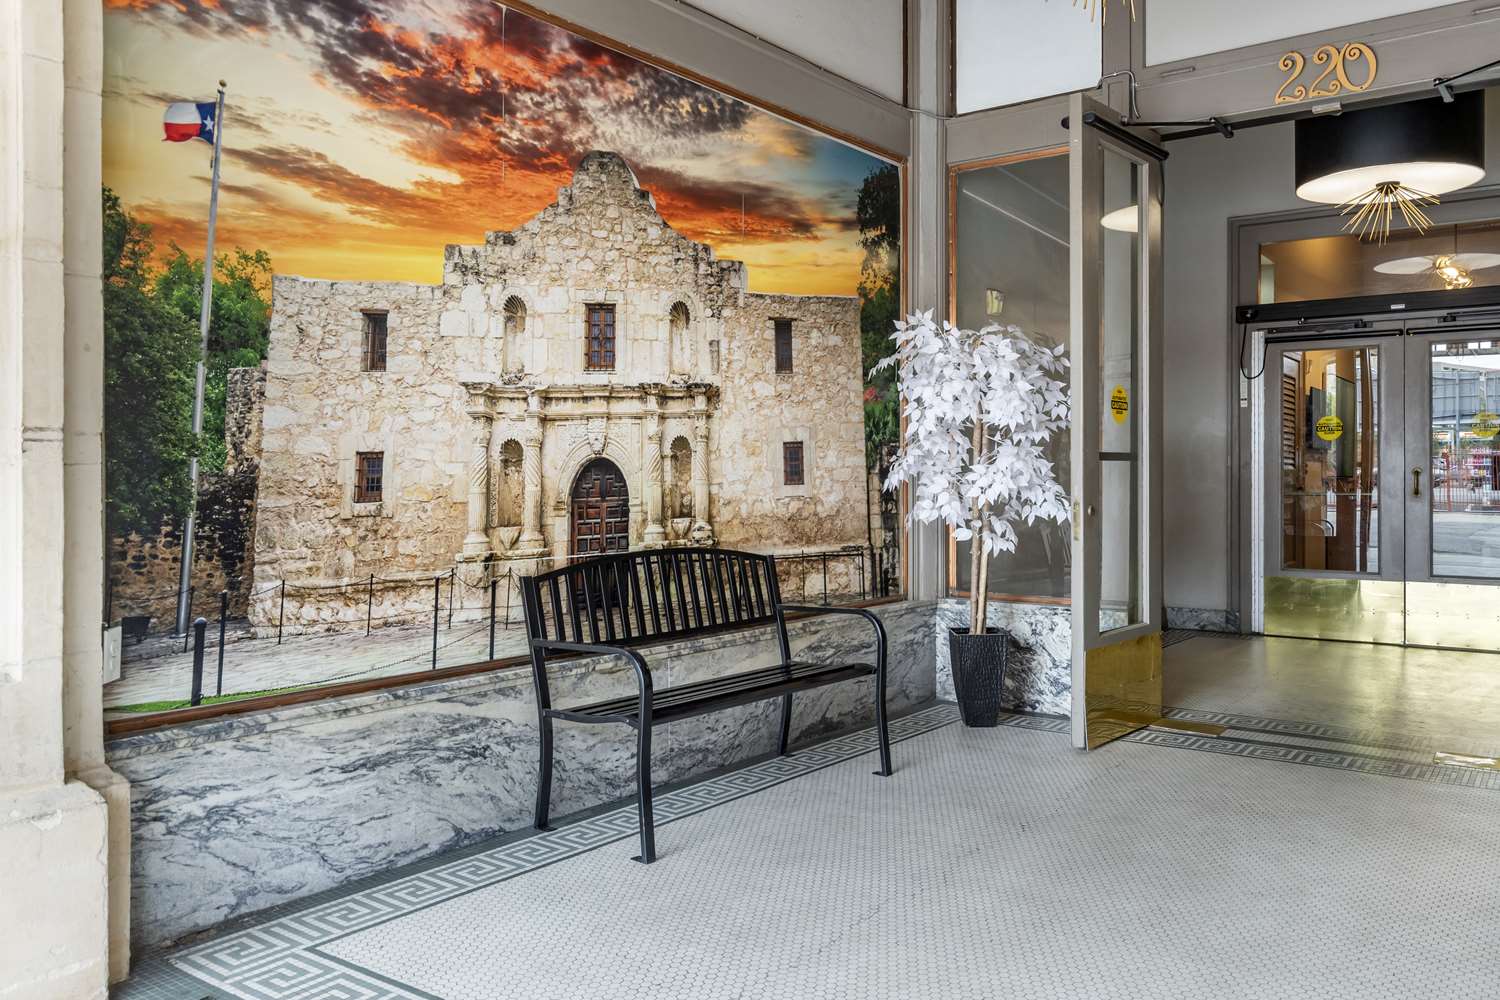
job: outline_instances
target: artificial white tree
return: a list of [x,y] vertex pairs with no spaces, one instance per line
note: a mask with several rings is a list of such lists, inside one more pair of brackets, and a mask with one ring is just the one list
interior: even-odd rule
[[971,540],[970,632],[983,635],[987,612],[989,555],[1016,551],[1016,524],[1044,519],[1064,523],[1070,515],[1067,497],[1044,450],[1054,433],[1067,428],[1069,415],[1068,387],[1058,376],[1068,368],[1062,345],[1051,349],[1034,344],[1017,326],[990,325],[974,332],[935,322],[930,310],[896,322],[896,352],[876,366],[876,370],[898,365],[905,423],[900,450],[884,486],[889,491],[911,484],[911,521],[947,523],[957,540]]

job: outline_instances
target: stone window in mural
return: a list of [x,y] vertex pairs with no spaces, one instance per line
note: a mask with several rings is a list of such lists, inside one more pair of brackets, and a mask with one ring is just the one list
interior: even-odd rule
[[613,304],[588,304],[586,319],[586,342],[585,367],[589,370],[612,371],[615,367],[616,332],[615,327],[615,308]]
[[691,365],[690,312],[686,304],[678,300],[671,308],[669,318],[669,347],[671,358],[671,370],[674,375],[684,375],[689,373]]
[[[284,621],[310,631],[431,623],[433,579],[451,580],[455,630],[488,615],[491,580],[503,610],[509,580],[564,564],[579,545],[573,486],[592,463],[609,462],[629,492],[607,524],[610,543],[635,549],[715,545],[779,554],[828,552],[832,600],[890,592],[899,575],[900,512],[878,486],[897,432],[897,386],[889,373],[867,374],[887,354],[899,304],[901,178],[896,165],[516,10],[473,0],[178,0],[105,4],[105,120],[124,124],[104,134],[106,246],[131,248],[105,266],[146,297],[136,308],[106,295],[106,419],[115,431],[105,458],[113,617],[143,615],[171,627],[179,527],[191,507],[233,510],[198,522],[224,541],[200,546],[193,580],[200,595],[230,590],[232,613],[263,635]],[[201,267],[208,208],[199,146],[159,141],[159,97],[206,100],[220,74],[230,79],[223,119],[224,185],[220,191],[199,496],[187,488]],[[809,478],[812,452],[785,453],[787,428],[817,428],[818,490],[780,488]],[[371,378],[389,364],[388,326],[398,315],[398,377]],[[334,10],[338,17],[263,16],[266,10]],[[339,521],[352,498],[382,515]],[[399,447],[400,470],[385,467],[386,453],[362,448]],[[304,684],[318,678],[274,675],[277,684]],[[212,73],[201,56],[212,37]]]
[[685,437],[677,437],[672,443],[670,451],[671,469],[668,479],[671,485],[670,515],[675,518],[687,518],[693,516],[691,487],[692,455],[691,447]]
[[523,488],[523,451],[520,443],[512,439],[505,442],[500,449],[499,477],[500,481],[496,490],[497,506],[495,522],[500,528],[517,528],[521,523]]
[[502,360],[502,371],[509,373],[523,370],[522,353],[522,342],[526,329],[527,312],[525,304],[518,296],[512,295],[507,298],[504,305]]
[[384,372],[387,368],[387,343],[388,315],[383,311],[366,311],[362,313],[363,323],[363,336],[362,369],[369,372]]
[[793,354],[792,323],[791,319],[776,319],[774,323],[774,335],[775,369],[776,373],[791,373],[793,369]]
[[804,454],[803,442],[799,441],[783,442],[783,485],[792,486],[800,486],[805,484]]
[[384,455],[382,452],[361,452],[356,454],[356,470],[354,492],[354,502],[359,503],[377,503],[383,501]]

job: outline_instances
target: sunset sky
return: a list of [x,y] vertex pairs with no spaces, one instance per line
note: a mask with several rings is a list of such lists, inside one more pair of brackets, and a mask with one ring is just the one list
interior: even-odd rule
[[854,294],[861,258],[853,205],[861,180],[882,161],[728,97],[485,0],[105,0],[104,178],[134,214],[153,225],[159,246],[175,241],[194,256],[203,254],[211,151],[204,142],[162,143],[161,113],[171,100],[211,100],[218,78],[228,80],[218,248],[266,249],[277,272],[315,277],[439,281],[444,244],[482,242],[484,231],[516,228],[554,199],[583,152],[598,148],[623,153],[671,225],[726,257],[748,261],[751,287],[760,291]]

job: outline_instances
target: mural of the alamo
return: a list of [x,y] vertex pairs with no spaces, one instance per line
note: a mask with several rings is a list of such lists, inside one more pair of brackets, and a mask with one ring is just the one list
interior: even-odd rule
[[[550,567],[576,553],[703,543],[775,553],[868,543],[858,297],[749,293],[746,267],[674,232],[622,157],[597,151],[584,156],[556,201],[514,232],[487,232],[484,245],[447,247],[441,285],[275,278],[266,376],[254,550],[255,598],[250,615],[259,625],[279,620],[274,581],[339,582],[426,574],[458,564],[467,583]],[[340,610],[302,592],[286,615],[306,622],[338,618]]]

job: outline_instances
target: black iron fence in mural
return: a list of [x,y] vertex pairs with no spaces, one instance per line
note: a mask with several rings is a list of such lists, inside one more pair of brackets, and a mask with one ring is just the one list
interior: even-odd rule
[[[105,686],[106,711],[143,713],[272,694],[359,680],[461,666],[523,654],[526,649],[518,573],[487,563],[462,563],[442,569],[390,578],[368,573],[364,578],[329,583],[269,582],[245,594],[235,593],[236,579],[216,594],[191,594],[195,620],[186,635],[172,635],[177,594],[134,596],[106,610],[119,610],[123,644],[121,678]],[[886,548],[850,546],[776,555],[784,598],[800,603],[840,604],[897,594],[899,571]]]

